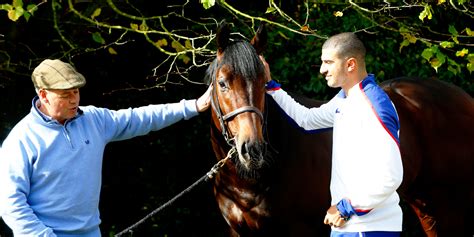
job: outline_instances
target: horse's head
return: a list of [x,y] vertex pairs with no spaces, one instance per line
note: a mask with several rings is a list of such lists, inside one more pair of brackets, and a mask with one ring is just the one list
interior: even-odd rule
[[213,123],[227,142],[224,146],[229,145],[235,148],[237,152],[236,159],[233,160],[237,166],[238,172],[244,176],[255,175],[256,170],[262,168],[265,164],[266,145],[263,136],[263,130],[264,120],[263,113],[265,101],[265,76],[264,67],[259,56],[266,42],[266,33],[262,25],[257,31],[257,33],[250,42],[243,40],[230,40],[230,27],[224,21],[219,27],[217,34],[217,46],[218,44],[217,56],[210,66],[207,72],[208,77],[213,86],[212,99],[211,97]]

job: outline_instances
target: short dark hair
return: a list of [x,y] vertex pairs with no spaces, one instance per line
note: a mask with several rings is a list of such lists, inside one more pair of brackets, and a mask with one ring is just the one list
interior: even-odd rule
[[347,58],[354,57],[361,60],[365,60],[366,50],[364,45],[361,40],[357,37],[355,33],[351,32],[344,32],[332,36],[326,40],[322,47],[323,49],[328,48],[333,48],[336,52],[339,57],[343,58]]

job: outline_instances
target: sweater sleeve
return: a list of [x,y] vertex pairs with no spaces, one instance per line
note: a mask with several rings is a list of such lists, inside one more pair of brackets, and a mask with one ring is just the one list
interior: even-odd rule
[[171,125],[183,119],[187,120],[197,115],[196,100],[182,100],[177,103],[151,105],[135,108],[124,109],[115,111],[104,109],[101,110],[101,118],[104,130],[104,134],[108,137],[109,141],[115,141],[128,139],[137,136],[144,135],[152,131],[156,131]]
[[27,197],[30,191],[30,174],[32,169],[32,165],[28,155],[26,149],[22,148],[22,144],[12,142],[7,138],[0,150],[0,204],[0,215],[5,222],[12,230],[15,236],[28,236],[51,237],[56,237],[52,229],[44,225],[38,218],[30,206],[27,201]]
[[300,104],[296,101],[282,89],[278,88],[279,89],[267,90],[267,94],[269,94],[286,114],[297,124],[302,128],[306,130],[312,130],[328,128],[332,127],[334,122],[334,116],[336,108],[335,103],[336,96],[330,101],[328,103],[324,104],[317,108],[308,108]]

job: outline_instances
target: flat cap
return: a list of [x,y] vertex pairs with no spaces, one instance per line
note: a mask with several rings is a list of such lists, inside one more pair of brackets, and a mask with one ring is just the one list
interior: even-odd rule
[[69,64],[57,59],[52,60],[50,59],[46,59],[37,66],[34,70],[32,74],[32,80],[35,88],[40,89],[66,89],[79,88],[85,85],[86,81],[83,75],[76,71],[74,67]]

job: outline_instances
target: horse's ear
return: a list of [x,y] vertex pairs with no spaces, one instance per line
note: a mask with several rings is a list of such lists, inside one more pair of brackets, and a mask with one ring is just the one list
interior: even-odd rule
[[222,53],[227,46],[229,41],[230,33],[230,27],[225,20],[222,20],[219,24],[217,31],[216,39],[217,38],[218,53]]
[[262,54],[265,49],[267,45],[267,33],[266,29],[265,22],[262,22],[257,30],[255,35],[251,41],[250,43],[251,43],[256,50],[257,54],[260,55]]

